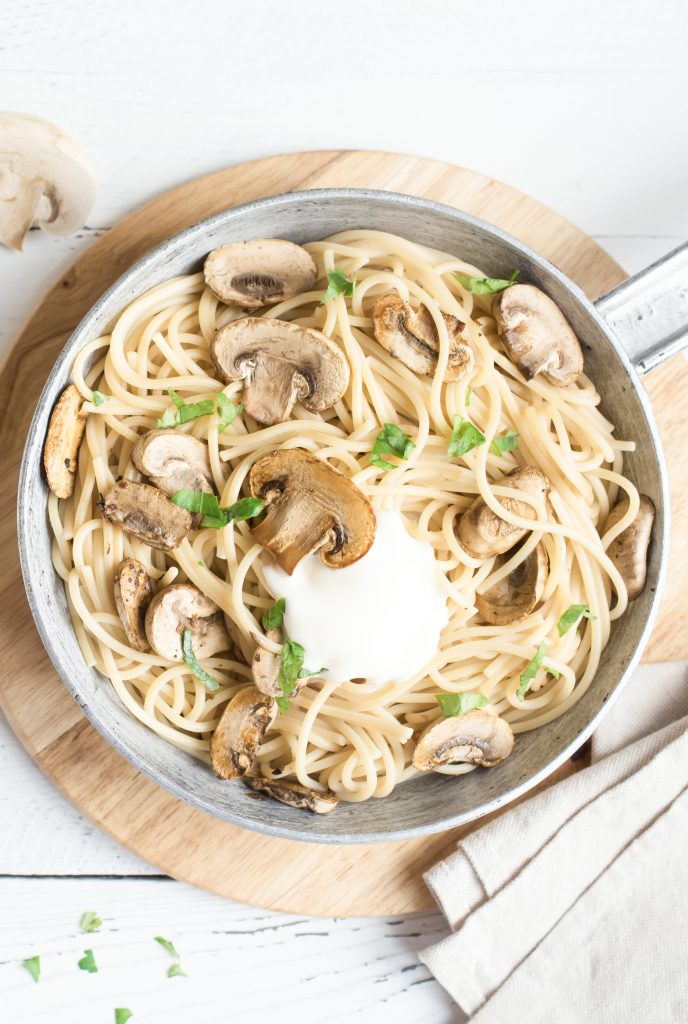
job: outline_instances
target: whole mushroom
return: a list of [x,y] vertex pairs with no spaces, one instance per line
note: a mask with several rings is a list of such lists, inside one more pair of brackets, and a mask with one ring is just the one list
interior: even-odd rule
[[574,383],[583,371],[583,355],[578,338],[558,307],[549,296],[532,284],[515,284],[498,294],[493,301],[492,310],[497,323],[499,336],[510,357],[528,381],[540,373],[549,384],[561,387]]
[[[387,351],[414,372],[426,376],[433,375],[438,362],[439,340],[436,325],[427,307],[422,304],[416,311],[398,295],[393,294],[378,298],[373,310],[374,337]],[[455,381],[470,373],[474,365],[473,352],[460,336],[466,325],[452,315],[443,314],[450,342],[447,367],[444,376],[445,381]]]
[[183,661],[182,634],[186,629],[191,629],[193,651],[198,661],[230,649],[231,641],[225,625],[223,614],[219,606],[190,583],[182,583],[169,586],[160,591],[149,604],[145,616],[145,630],[147,639],[152,649],[162,658],[175,662]]
[[[641,494],[638,512],[634,520],[612,541],[607,550],[607,554],[620,573],[626,584],[629,602],[638,597],[645,587],[647,572],[647,556],[655,515],[654,505],[650,498]],[[628,511],[630,503],[628,498],[624,498],[612,509],[605,526],[605,532],[615,526]]]
[[494,767],[511,753],[514,743],[514,733],[506,721],[479,708],[462,715],[438,719],[425,728],[418,738],[413,756],[413,766],[420,771],[427,771],[450,764],[469,763],[485,767]]
[[211,289],[223,302],[249,308],[256,308],[283,300],[311,289],[317,277],[317,268],[311,256],[301,247],[287,240],[270,238],[229,244],[212,251],[206,259],[204,270],[206,282]]
[[[472,558],[485,559],[504,553],[514,547],[525,535],[527,530],[509,523],[490,508],[480,495],[461,516],[455,526],[455,535],[463,548]],[[509,488],[521,491],[544,503],[550,488],[549,479],[536,467],[528,465],[513,470],[499,483]],[[527,502],[508,497],[501,497],[499,502],[507,511],[524,519],[536,519],[536,512],[532,505]]]

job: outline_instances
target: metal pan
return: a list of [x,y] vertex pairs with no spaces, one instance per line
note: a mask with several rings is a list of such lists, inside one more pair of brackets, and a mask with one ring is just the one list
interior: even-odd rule
[[[128,760],[176,796],[217,817],[254,830],[291,839],[337,843],[389,841],[436,832],[476,819],[532,788],[569,757],[595,728],[621,691],[648,638],[658,606],[668,554],[669,498],[664,460],[650,405],[638,377],[685,345],[688,332],[688,248],[683,247],[592,305],[574,284],[539,255],[499,229],[446,205],[394,193],[355,189],[328,189],[275,196],[225,211],[174,236],[137,263],[110,288],[83,319],[62,352],[47,381],[31,424],[22,464],[18,500],[18,522],[21,563],[30,606],[45,647],[63,681],[95,727]],[[117,313],[145,290],[172,276],[199,270],[209,250],[231,241],[276,236],[303,242],[362,225],[396,233],[429,246],[458,254],[496,277],[515,267],[523,280],[538,284],[560,306],[584,345],[587,372],[593,377],[620,436],[637,440],[637,451],[628,457],[628,472],[640,490],[651,497],[657,509],[645,591],[615,624],[592,687],[568,713],[537,731],[520,736],[512,755],[499,767],[454,779],[438,775],[411,780],[382,800],[342,805],[330,816],[311,815],[268,800],[260,801],[243,784],[217,781],[210,770],[148,730],[125,710],[107,681],[84,663],[69,617],[63,586],[52,566],[46,510],[47,490],[41,471],[41,452],[51,408],[67,383],[75,354],[88,340],[104,332]]]

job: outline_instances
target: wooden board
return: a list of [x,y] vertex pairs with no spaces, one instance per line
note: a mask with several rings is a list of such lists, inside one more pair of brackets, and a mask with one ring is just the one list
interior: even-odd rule
[[[623,271],[590,238],[532,199],[479,174],[430,160],[391,154],[336,151],[286,155],[237,166],[188,183],[150,202],[92,245],[55,284],[22,331],[6,361],[0,380],[0,462],[3,484],[0,494],[0,637],[3,669],[0,704],[29,754],[72,801],[117,840],[171,876],[236,900],[271,908],[311,914],[352,915],[406,913],[433,905],[421,873],[455,846],[460,830],[395,844],[335,847],[267,838],[216,820],[171,797],[119,757],[89,724],[61,684],[40,644],[23,593],[16,547],[15,524],[16,482],[23,443],[35,403],[49,368],[75,324],[108,285],[156,243],[188,225],[232,205],[261,196],[303,188],[339,186],[365,186],[405,192],[448,202],[496,223],[542,252],[594,297],[623,280]],[[682,572],[688,556],[684,509],[688,492],[688,460],[684,460],[682,423],[688,415],[688,371],[680,356],[646,378],[663,436],[672,479],[674,526],[671,563],[673,570],[646,660],[688,658],[688,634],[682,621]],[[574,769],[569,763],[556,776]]]

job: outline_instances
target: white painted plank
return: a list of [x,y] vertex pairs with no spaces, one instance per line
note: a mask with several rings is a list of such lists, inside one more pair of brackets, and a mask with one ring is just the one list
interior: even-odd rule
[[[357,1020],[379,1024],[448,1024],[457,1020],[457,1010],[417,959],[417,951],[445,935],[446,925],[438,913],[414,915],[408,918],[329,920],[270,914],[230,903],[167,880],[0,880],[3,920],[0,932],[0,989],[3,993],[3,1020],[16,1024],[91,1024],[114,1021],[113,1008],[121,1005],[134,1011],[133,1024],[261,1024],[279,1019],[282,1024],[316,1024]],[[188,978],[166,978],[170,958],[152,939],[158,934],[174,941]],[[100,932],[85,936],[77,927],[84,910],[96,910],[105,921]],[[42,977],[37,985],[20,966],[22,958],[41,955]],[[92,975],[79,971],[76,964],[86,948],[92,948],[100,971]]]

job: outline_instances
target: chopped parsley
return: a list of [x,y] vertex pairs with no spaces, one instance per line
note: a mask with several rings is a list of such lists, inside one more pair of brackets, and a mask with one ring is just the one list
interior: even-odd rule
[[550,666],[543,666],[545,672],[550,675],[556,680],[556,679],[560,678],[560,672],[552,667]]
[[518,271],[514,270],[508,279],[481,278],[475,277],[458,272],[454,272],[453,275],[458,282],[468,291],[477,295],[498,293],[513,285],[516,281],[518,275]]
[[519,680],[519,686],[517,692],[517,696],[519,700],[523,701],[530,684],[537,674],[539,670],[543,660],[545,652],[545,641],[543,640],[540,644],[535,655],[521,674]]
[[273,606],[264,613],[261,620],[263,627],[266,632],[279,628],[283,625],[285,608],[286,608],[286,598],[280,597]]
[[201,526],[219,529],[224,528],[231,521],[248,519],[260,514],[263,510],[265,503],[263,499],[255,498],[242,498],[229,507],[221,507],[215,494],[187,489],[182,489],[174,494],[170,500],[175,504],[192,512],[202,515]]
[[97,973],[98,969],[92,949],[86,949],[84,952],[84,956],[78,962],[79,969],[91,973]]
[[587,604],[572,604],[561,616],[557,624],[558,633],[560,637],[564,636],[572,626],[573,626],[583,617],[592,620],[597,620],[597,616],[590,611]]
[[114,1012],[115,1014],[115,1024],[126,1024],[133,1016],[132,1010],[125,1008],[116,1008]]
[[376,440],[370,456],[371,464],[385,472],[397,467],[393,464],[383,459],[382,455],[392,455],[402,459],[407,460],[415,445],[408,435],[398,426],[387,422],[383,427]]
[[[183,659],[188,666],[199,681],[203,683],[207,690],[211,692],[217,692],[220,688],[220,684],[216,679],[203,669],[197,660],[193,650],[192,642],[193,634],[191,628],[185,628],[181,635],[181,644]],[[155,941],[164,942],[158,936]]]
[[245,410],[242,404],[235,405],[224,392],[219,392],[216,397],[217,402],[218,426],[218,432],[221,433]]
[[470,406],[473,394],[473,390],[472,386],[469,386],[466,393],[465,400],[465,407],[467,408]]
[[96,931],[102,926],[102,919],[94,912],[90,911],[84,913],[81,918],[79,923],[81,928],[84,932],[91,933]]
[[175,427],[213,413],[216,405],[212,399],[203,400],[199,402],[187,404],[174,389],[168,388],[168,394],[177,410],[168,408],[157,421],[157,428],[166,428]]
[[23,961],[22,965],[29,973],[35,982],[38,983],[41,971],[40,960],[40,956],[33,956]]
[[106,402],[111,401],[111,396],[101,393],[100,391],[94,390],[92,393],[92,400],[95,406],[100,406]]
[[170,940],[168,940],[161,936],[155,936],[154,939],[170,956],[178,960],[179,958],[179,954],[174,945]]
[[347,278],[340,268],[336,268],[328,272],[328,286],[321,300],[321,304],[326,304],[331,301],[339,294],[349,297],[354,296],[356,285],[356,279],[355,274],[352,279]]
[[187,977],[186,973],[183,970],[179,962],[175,962],[168,967],[167,976],[169,978],[179,976]]
[[477,708],[483,707],[489,703],[488,698],[479,693],[446,693],[442,694],[436,694],[435,697],[445,717],[461,716]]
[[278,683],[284,696],[276,698],[276,702],[281,712],[286,712],[289,708],[289,698],[295,690],[299,679],[317,675],[328,670],[323,668],[316,671],[312,671],[303,667],[305,651],[303,647],[291,638],[287,637],[282,647],[280,655],[280,666],[278,674]]
[[447,453],[450,458],[460,458],[473,449],[485,443],[486,439],[480,430],[469,420],[457,415],[454,421],[454,425],[447,449]]
[[495,455],[500,456],[507,452],[517,449],[519,445],[519,435],[515,430],[511,429],[500,435],[496,435],[493,439],[491,445],[491,450]]

